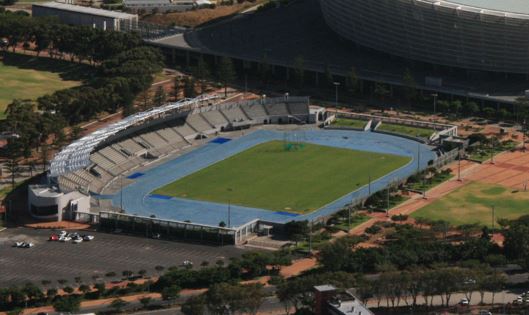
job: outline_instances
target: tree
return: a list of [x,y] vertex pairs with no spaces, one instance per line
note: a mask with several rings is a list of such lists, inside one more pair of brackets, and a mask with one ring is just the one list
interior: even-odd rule
[[406,69],[403,76],[403,82],[405,89],[405,96],[408,102],[411,102],[415,100],[417,96],[417,84],[410,70]]
[[334,81],[334,78],[331,72],[328,64],[326,64],[325,67],[324,72],[325,86],[326,88],[331,87]]
[[55,311],[60,312],[78,312],[80,308],[81,300],[79,297],[71,296],[67,296],[65,297],[60,297],[55,300],[53,304]]
[[187,299],[183,305],[182,303],[181,309],[182,313],[186,315],[201,315],[205,314],[206,306],[206,300],[205,295],[199,295],[197,296],[193,296]]
[[175,76],[173,80],[173,87],[172,92],[173,100],[177,101],[179,99],[180,91],[180,82],[181,80],[179,76]]
[[262,285],[258,283],[256,284],[245,285],[242,287],[241,306],[240,305],[241,311],[247,314],[256,315],[258,311],[264,300],[265,295],[262,289]]
[[200,94],[202,94],[206,92],[206,80],[210,79],[211,74],[208,65],[203,58],[204,57],[200,57],[197,63],[197,66],[194,68],[193,73],[194,77],[199,81],[200,85]]
[[479,111],[479,107],[475,102],[469,101],[471,102],[467,102],[463,108],[463,113],[467,116],[472,116],[476,115]]
[[222,57],[220,61],[220,63],[218,67],[218,80],[223,84],[225,95],[226,98],[227,96],[227,90],[228,84],[233,82],[236,78],[236,74],[234,66],[232,61],[231,58],[226,57]]
[[122,299],[119,298],[114,300],[110,303],[110,308],[114,309],[114,311],[120,313],[123,308],[129,304],[129,303]]
[[353,96],[357,95],[357,94],[359,91],[359,82],[358,75],[357,75],[355,67],[353,66],[350,70],[349,75],[346,81],[346,84],[349,90]]
[[154,105],[154,106],[159,107],[163,105],[166,101],[166,93],[163,87],[163,86],[159,85],[155,93],[153,101]]
[[171,285],[171,286],[164,288],[161,293],[163,301],[164,300],[169,301],[173,301],[179,297],[179,292],[180,294],[181,289],[179,286],[175,285]]
[[195,83],[194,78],[190,77],[186,77],[184,80],[184,96],[187,98],[195,98],[196,96],[195,87]]
[[293,64],[293,79],[295,86],[299,88],[303,88],[304,82],[305,69],[304,60],[303,56],[299,55],[294,59]]
[[72,287],[68,286],[66,287],[65,288],[64,286],[63,291],[69,294],[71,294],[75,291],[74,290]]
[[79,287],[79,292],[80,290],[83,294],[87,295],[86,294],[91,291],[90,287],[89,286],[85,284],[81,284]]
[[389,89],[387,88],[385,84],[380,83],[376,83],[375,86],[374,93],[375,97],[379,98],[381,101],[385,101],[384,100],[390,93]]
[[150,297],[141,297],[143,298],[139,298],[141,299],[139,300],[142,305],[144,309],[147,309],[152,301],[152,298]]

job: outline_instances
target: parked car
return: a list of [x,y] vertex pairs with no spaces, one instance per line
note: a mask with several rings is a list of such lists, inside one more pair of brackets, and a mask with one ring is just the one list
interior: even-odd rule
[[94,236],[90,235],[83,235],[82,237],[84,241],[90,241],[94,240]]
[[492,313],[490,311],[486,310],[480,310],[479,313],[479,315],[492,315]]
[[78,244],[83,242],[83,239],[81,238],[74,238],[72,242],[75,244]]
[[469,304],[469,300],[465,298],[464,298],[460,300],[459,304],[462,306],[468,306]]
[[16,242],[14,245],[14,247],[21,248],[30,248],[34,247],[34,244],[30,242],[25,242],[26,241],[22,242]]
[[49,241],[59,241],[59,236],[55,234],[53,234],[49,237]]

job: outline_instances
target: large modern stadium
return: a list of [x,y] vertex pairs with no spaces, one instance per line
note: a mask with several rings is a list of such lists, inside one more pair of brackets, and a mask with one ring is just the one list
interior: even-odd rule
[[158,233],[168,238],[181,238],[221,243],[240,244],[250,235],[264,227],[280,226],[292,220],[322,221],[346,206],[361,203],[376,192],[403,181],[418,171],[434,165],[448,156],[429,144],[430,140],[457,134],[458,128],[426,122],[398,122],[406,124],[421,124],[432,131],[430,138],[419,138],[392,134],[376,130],[384,118],[359,117],[366,123],[363,129],[323,129],[319,127],[335,117],[322,108],[309,106],[309,97],[294,97],[262,98],[249,101],[225,102],[214,96],[204,96],[197,99],[185,100],[136,114],[98,130],[70,144],[56,155],[50,165],[47,184],[31,186],[28,192],[28,209],[32,216],[41,219],[90,221],[110,230],[118,229],[143,234]]
[[332,29],[343,37],[365,47],[393,55],[413,60],[452,67],[493,72],[529,74],[529,6],[525,0],[448,0],[444,1],[434,0],[320,0],[321,6],[325,20]]

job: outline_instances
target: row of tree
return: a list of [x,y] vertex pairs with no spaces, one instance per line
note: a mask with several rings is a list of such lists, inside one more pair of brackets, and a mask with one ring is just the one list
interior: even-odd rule
[[442,304],[446,306],[450,305],[451,298],[454,293],[463,293],[470,303],[475,292],[479,292],[481,304],[483,303],[485,292],[492,292],[492,304],[495,294],[504,289],[507,277],[503,273],[493,270],[487,266],[477,264],[469,268],[438,266],[431,269],[421,268],[416,268],[404,271],[389,271],[381,273],[376,280],[364,281],[359,285],[359,292],[364,299],[371,297],[377,301],[377,306],[381,307],[381,302],[385,301],[385,306],[393,308],[398,307],[403,303],[407,306],[416,306],[421,304],[432,307],[434,296],[440,296]]
[[162,70],[163,58],[158,50],[143,45],[140,37],[134,34],[99,30],[89,27],[64,25],[53,19],[24,17],[7,14],[0,14],[0,37],[8,40],[8,47],[15,49],[20,43],[27,47],[33,47],[38,54],[46,50],[51,58],[68,58],[72,61],[88,64],[78,70],[90,73],[82,86],[58,91],[52,94],[41,97],[35,102],[27,100],[16,100],[6,109],[7,119],[2,122],[1,129],[18,135],[18,139],[10,141],[7,155],[17,157],[22,155],[29,156],[33,148],[38,148],[41,143],[46,143],[50,135],[54,134],[56,139],[64,140],[63,128],[92,118],[102,111],[115,112],[123,106],[127,115],[133,112],[133,102],[137,95],[151,86],[154,74]]
[[209,287],[215,284],[246,279],[252,279],[259,276],[274,274],[279,270],[279,266],[291,264],[291,258],[288,253],[279,251],[275,253],[257,252],[244,253],[241,258],[233,258],[227,266],[219,265],[212,267],[207,267],[195,270],[184,269],[175,267],[169,268],[167,272],[158,279],[154,286],[155,290],[161,291],[166,288],[173,286],[177,286],[181,288],[200,288]]
[[225,283],[219,283],[210,287],[207,292],[201,295],[189,298],[181,307],[181,311],[186,315],[199,315],[208,314],[220,315],[241,313],[255,315],[264,301],[265,295],[261,284],[249,284],[245,285]]

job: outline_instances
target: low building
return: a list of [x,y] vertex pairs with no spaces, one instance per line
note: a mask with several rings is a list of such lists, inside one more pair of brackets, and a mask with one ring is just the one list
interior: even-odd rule
[[138,24],[138,17],[137,15],[88,7],[56,2],[47,2],[43,3],[36,3],[32,5],[32,15],[36,17],[47,16],[54,16],[64,23],[74,25],[84,25],[105,30],[110,30],[121,31],[125,30],[136,29]]
[[62,221],[63,219],[74,220],[79,220],[82,213],[89,213],[90,205],[90,196],[77,191],[72,191],[67,193],[59,191],[57,187],[51,187],[47,185],[30,185],[28,188],[28,212],[35,218],[43,220],[51,220]]
[[347,291],[343,292],[338,292],[335,286],[329,285],[314,286],[315,298],[315,315],[375,315],[367,307],[362,304],[360,300],[351,293]]

